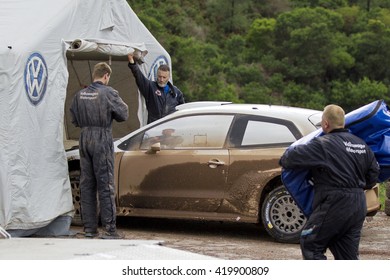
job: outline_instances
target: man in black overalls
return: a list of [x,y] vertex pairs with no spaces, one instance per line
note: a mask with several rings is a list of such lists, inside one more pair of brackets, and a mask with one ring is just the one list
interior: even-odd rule
[[93,83],[86,88],[78,92],[74,97],[70,110],[72,118],[72,123],[76,126],[81,128],[81,132],[79,141],[80,149],[80,155],[81,175],[80,179],[81,215],[83,221],[85,236],[90,237],[97,236],[98,232],[97,207],[97,193],[99,200],[101,221],[105,231],[101,238],[112,239],[120,238],[116,230],[116,212],[114,178],[114,151],[112,133],[112,123],[114,119],[119,122],[124,121],[128,118],[128,107],[122,100],[117,91],[107,85],[109,81],[112,71],[109,65],[105,63],[99,63],[94,67],[93,76]]
[[335,105],[327,105],[324,110],[321,125],[325,135],[313,139],[305,145],[297,145],[287,150],[280,160],[281,165],[285,168],[292,169],[310,168],[314,182],[314,189],[313,212],[308,219],[301,234],[301,248],[304,259],[326,259],[325,252],[328,247],[336,259],[355,260],[359,258],[359,245],[362,227],[367,211],[364,189],[371,188],[376,184],[379,173],[379,166],[372,151],[363,140],[350,133],[344,126],[345,119],[343,109]]

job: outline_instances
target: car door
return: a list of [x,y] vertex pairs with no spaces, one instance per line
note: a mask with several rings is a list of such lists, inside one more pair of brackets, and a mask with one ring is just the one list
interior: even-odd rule
[[260,198],[261,193],[266,184],[280,175],[281,169],[278,162],[284,151],[289,145],[302,136],[302,135],[293,123],[287,120],[258,116],[242,115],[237,116],[229,136],[230,154],[230,163],[228,180],[229,184],[229,188],[227,192],[227,200],[230,204],[230,209],[240,213],[246,217],[257,217]]
[[[120,207],[130,207],[140,210],[163,210],[172,211],[213,212],[219,207],[226,191],[226,184],[229,165],[229,155],[227,150],[224,146],[233,117],[232,115],[191,115],[169,120],[147,129],[128,141],[133,141],[132,148],[124,153],[121,160],[119,170],[119,183],[118,190]],[[159,145],[161,150],[155,151],[150,150],[153,145]],[[154,216],[164,215],[156,212]]]

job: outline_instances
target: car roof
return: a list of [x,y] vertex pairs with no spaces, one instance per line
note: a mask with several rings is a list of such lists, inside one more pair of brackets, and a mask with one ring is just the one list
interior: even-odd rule
[[229,102],[194,102],[192,103],[188,103],[175,107],[178,111],[174,113],[177,115],[192,113],[239,113],[257,115],[261,115],[278,118],[289,119],[302,118],[303,116],[308,117],[316,114],[321,116],[322,111],[310,109],[278,105],[254,104],[236,104]]

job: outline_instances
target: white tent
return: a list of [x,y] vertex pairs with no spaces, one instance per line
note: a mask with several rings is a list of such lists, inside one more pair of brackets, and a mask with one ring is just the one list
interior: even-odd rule
[[73,206],[64,146],[64,140],[77,140],[79,131],[70,124],[68,108],[74,93],[91,82],[91,70],[96,62],[105,61],[110,63],[113,70],[110,85],[116,89],[129,106],[130,116],[129,121],[114,126],[114,137],[120,137],[144,124],[144,109],[133,78],[127,66],[127,52],[134,52],[145,75],[153,76],[156,66],[162,63],[171,63],[169,55],[140,21],[125,0],[0,0],[0,226],[9,231],[33,233],[59,222],[61,229],[69,227]]

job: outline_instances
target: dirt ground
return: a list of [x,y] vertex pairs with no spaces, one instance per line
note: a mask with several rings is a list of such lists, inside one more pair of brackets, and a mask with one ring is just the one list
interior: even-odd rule
[[[290,244],[278,243],[274,241],[268,236],[266,232],[256,225],[229,223],[175,220],[155,219],[128,218],[120,217],[118,220],[118,230],[128,239],[153,240],[161,240],[163,246],[215,257],[228,260],[298,260],[302,259],[300,249],[298,244]],[[390,259],[390,217],[382,212],[378,212],[376,216],[367,218],[363,228],[362,237],[360,245],[360,258],[364,260],[386,260]],[[332,259],[332,255],[329,251],[327,254],[328,259]],[[81,231],[81,227],[72,227],[76,231]]]

